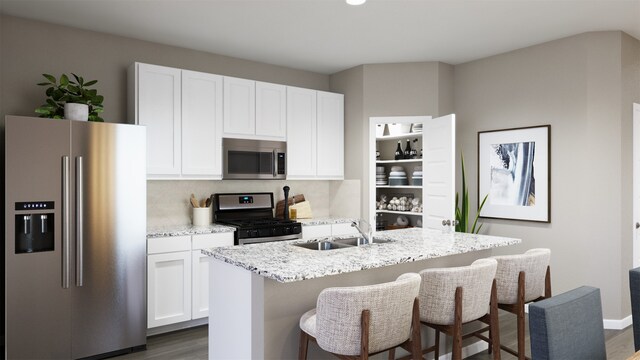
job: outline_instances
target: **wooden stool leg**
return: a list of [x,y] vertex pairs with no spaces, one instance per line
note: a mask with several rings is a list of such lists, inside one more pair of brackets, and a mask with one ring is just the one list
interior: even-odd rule
[[435,330],[435,342],[434,355],[434,359],[438,360],[437,359],[439,358],[439,348],[440,336],[440,332],[437,330]]
[[419,299],[416,297],[413,304],[412,313],[411,351],[413,360],[422,359],[421,342],[421,326],[419,308]]
[[453,330],[452,360],[461,360],[462,340],[462,288],[457,286],[455,294],[455,310]]
[[500,352],[500,341],[498,312],[496,280],[494,279],[492,284],[490,306],[490,328],[493,333],[493,337],[490,339],[489,349],[493,348],[493,360],[500,360],[501,353]]
[[388,355],[388,360],[394,360],[395,358],[395,348],[393,348],[389,350]]
[[300,336],[299,353],[299,360],[305,360],[307,359],[308,339],[309,341],[308,335],[307,333],[301,330]]

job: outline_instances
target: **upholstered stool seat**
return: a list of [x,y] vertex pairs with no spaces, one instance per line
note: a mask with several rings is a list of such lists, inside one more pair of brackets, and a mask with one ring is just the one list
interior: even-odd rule
[[423,350],[423,353],[434,351],[434,358],[439,359],[439,335],[441,331],[453,337],[452,360],[461,360],[462,352],[462,339],[471,336],[477,336],[484,340],[489,341],[486,337],[479,335],[477,331],[466,335],[462,335],[462,325],[473,321],[480,320],[490,326],[480,331],[491,329],[496,335],[490,344],[490,349],[495,347],[494,359],[500,359],[496,288],[494,279],[498,262],[494,259],[479,259],[468,266],[447,268],[427,269],[421,271],[422,283],[420,289],[420,319],[422,324],[435,329],[435,345]]
[[309,340],[315,341],[320,348],[344,359],[366,359],[371,355],[401,346],[410,351],[415,359],[420,359],[420,330],[418,296],[421,279],[419,275],[414,273],[400,275],[395,282],[372,285],[352,287],[326,288],[320,293],[317,300],[317,307],[303,314],[300,319],[300,346],[299,359],[306,359]]
[[[501,349],[515,356],[520,360],[528,359],[525,355],[525,304],[551,297],[550,270],[550,249],[530,249],[523,254],[491,257],[498,263],[495,279],[497,291],[498,307],[516,315],[517,327],[517,351],[502,345]],[[490,338],[494,335],[490,333]]]

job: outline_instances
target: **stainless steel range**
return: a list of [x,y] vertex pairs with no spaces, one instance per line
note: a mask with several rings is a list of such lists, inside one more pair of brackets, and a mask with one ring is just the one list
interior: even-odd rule
[[274,202],[273,193],[222,193],[214,195],[214,218],[215,222],[235,227],[235,244],[238,245],[298,239],[302,237],[302,227],[300,223],[293,220],[274,218],[273,214]]

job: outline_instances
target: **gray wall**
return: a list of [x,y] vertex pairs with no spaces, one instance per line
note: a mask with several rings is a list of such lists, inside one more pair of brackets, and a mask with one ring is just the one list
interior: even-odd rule
[[369,214],[369,188],[367,179],[369,170],[368,138],[369,130],[369,117],[379,116],[444,115],[453,112],[453,66],[438,62],[417,62],[409,63],[374,64],[363,65],[331,75],[330,84],[332,90],[345,94],[345,172],[345,177],[349,179],[362,179],[361,197],[363,218],[372,220],[373,214]]
[[551,224],[501,220],[484,220],[486,233],[523,238],[523,243],[516,248],[501,249],[495,252],[514,253],[537,247],[546,247],[552,250],[552,278],[554,294],[585,284],[596,286],[602,290],[604,316],[608,319],[620,319],[630,314],[627,273],[632,264],[631,150],[632,146],[631,128],[632,101],[640,102],[640,42],[620,32],[599,32],[583,34],[459,65],[454,68],[454,100],[457,117],[457,142],[467,158],[467,175],[471,182],[470,194],[473,209],[477,202],[477,131],[547,124],[551,124]]
[[34,109],[45,102],[44,88],[35,85],[43,80],[41,73],[56,75],[73,72],[88,79],[98,79],[97,89],[105,98],[104,119],[109,122],[126,122],[126,68],[135,61],[245,78],[321,90],[329,90],[329,76],[325,75],[176,47],[105,34],[8,16],[1,15],[0,49],[2,56],[1,72],[2,80],[0,91],[2,98],[0,113],[2,120],[6,114],[35,116]]

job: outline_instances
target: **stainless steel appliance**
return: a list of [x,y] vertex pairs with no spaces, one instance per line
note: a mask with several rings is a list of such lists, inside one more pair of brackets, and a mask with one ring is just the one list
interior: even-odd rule
[[286,142],[223,138],[223,179],[286,179]]
[[214,195],[214,218],[215,222],[235,227],[235,244],[238,245],[277,241],[298,239],[302,237],[302,227],[300,223],[293,220],[274,218],[273,213],[274,204],[273,193],[225,193]]
[[146,347],[146,129],[139,126],[11,116],[5,118],[5,195],[6,330],[5,339],[5,358],[10,359],[63,359],[106,356]]

